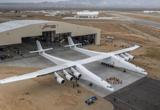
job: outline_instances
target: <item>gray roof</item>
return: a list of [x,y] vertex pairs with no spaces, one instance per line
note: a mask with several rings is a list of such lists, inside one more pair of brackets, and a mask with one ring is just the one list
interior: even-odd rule
[[13,20],[15,21],[10,21],[2,23],[0,23],[0,32],[3,32],[15,29],[27,26],[35,24],[39,24],[51,22],[52,21],[42,20]]

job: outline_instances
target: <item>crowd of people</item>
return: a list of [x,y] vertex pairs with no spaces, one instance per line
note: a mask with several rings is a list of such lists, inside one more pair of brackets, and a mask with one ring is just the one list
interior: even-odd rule
[[111,84],[122,84],[122,80],[118,79],[120,78],[114,77],[110,77],[106,79],[107,82]]

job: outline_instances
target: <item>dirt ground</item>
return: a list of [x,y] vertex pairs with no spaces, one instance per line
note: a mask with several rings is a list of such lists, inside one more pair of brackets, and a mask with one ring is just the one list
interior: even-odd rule
[[[53,77],[49,75],[45,77],[41,77],[29,80],[18,82],[17,82],[10,84],[1,85],[0,88],[0,110],[100,110],[98,109],[105,110],[112,110],[112,104],[109,102],[99,97],[96,103],[90,106],[88,106],[83,102],[90,96],[96,95],[81,87],[74,88],[73,90],[72,85],[70,82],[66,82],[64,85],[60,85],[52,78]],[[2,78],[19,74],[30,72],[37,70],[37,68],[32,68],[12,67],[8,67],[0,66],[0,77]],[[80,91],[80,93],[77,92]]]
[[136,18],[149,20],[157,22],[160,22],[160,14],[158,13],[149,14],[139,13],[133,12],[135,13],[122,13],[125,15]]

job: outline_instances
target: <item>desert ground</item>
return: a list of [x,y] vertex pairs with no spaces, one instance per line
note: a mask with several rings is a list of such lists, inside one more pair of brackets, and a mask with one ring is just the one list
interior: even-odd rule
[[[90,45],[85,47],[85,48],[98,51],[102,51],[107,52],[115,50],[124,48],[132,45],[136,43],[142,47],[131,53],[136,56],[136,57],[133,63],[146,69],[149,74],[148,76],[155,79],[160,79],[160,37],[160,29],[156,29],[150,26],[134,24],[126,21],[120,20],[78,20],[80,21],[74,20],[64,20],[60,19],[64,16],[58,16],[54,17],[50,16],[45,16],[41,13],[35,14],[31,13],[27,13],[28,17],[21,17],[20,14],[16,14],[7,12],[0,15],[0,22],[16,19],[36,19],[55,20],[67,22],[77,24],[95,27],[101,29],[101,45]],[[83,101],[89,96],[96,95],[81,87],[73,89],[71,83],[65,83],[65,85],[59,86],[56,81],[52,80],[51,77],[45,77],[46,80],[39,78],[19,83],[4,85],[0,86],[0,109],[3,110],[44,110],[42,109],[51,110],[69,110],[73,109],[78,110],[97,109],[101,108],[101,110],[105,109],[106,110],[110,110],[112,107],[111,103],[99,97],[99,101],[91,106],[86,106]],[[0,77],[2,78],[8,76],[16,74],[21,74],[39,69],[37,68],[7,67],[2,66],[0,68]],[[159,16],[149,15],[140,15],[136,13],[135,14],[125,14],[125,16],[133,17],[141,19],[145,19],[154,21],[158,23],[160,19]],[[113,16],[112,12],[105,12],[100,15],[105,16]],[[106,41],[107,36],[113,36],[114,40],[111,42]],[[76,93],[79,89],[82,93]]]
[[[108,101],[105,100],[100,97],[98,97],[98,101],[94,104],[90,106],[88,106],[83,102],[90,96],[92,96],[96,94],[92,93],[85,89],[81,87],[72,88],[72,84],[71,82],[67,82],[63,85],[59,85],[51,76],[46,77],[40,78],[41,77],[34,79],[30,80],[19,83],[19,82],[12,84],[1,85],[0,90],[0,110],[51,110],[94,110],[92,109],[97,110],[101,107],[101,110],[112,110],[112,104]],[[0,66],[0,78],[4,77],[16,75],[34,71],[38,69],[39,68],[21,67],[13,67]]]

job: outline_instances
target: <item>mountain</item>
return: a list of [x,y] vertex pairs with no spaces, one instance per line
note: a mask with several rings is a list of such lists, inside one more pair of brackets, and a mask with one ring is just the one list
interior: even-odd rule
[[78,6],[78,4],[87,6],[88,5],[94,7],[96,7],[101,8],[99,7],[108,8],[106,7],[111,8],[160,8],[160,0],[70,0],[68,1],[63,1],[63,3],[69,2],[70,4],[74,3],[72,4],[77,4]]
[[160,0],[127,0],[68,0],[68,1],[50,2],[32,3],[0,3],[0,9],[159,9],[160,7]]

